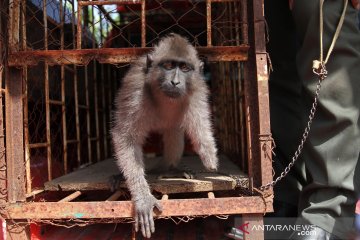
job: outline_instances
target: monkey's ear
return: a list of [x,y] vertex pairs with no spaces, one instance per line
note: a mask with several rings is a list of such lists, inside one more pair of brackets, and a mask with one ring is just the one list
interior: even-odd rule
[[149,54],[147,54],[146,59],[146,67],[145,72],[148,73],[148,71],[152,64],[153,60],[151,55]]
[[208,64],[208,60],[207,57],[200,55],[199,57],[200,61],[199,72],[203,74],[204,74],[204,69],[206,67],[204,66]]
[[205,63],[202,61],[200,61],[199,72],[202,74],[204,74],[204,67]]

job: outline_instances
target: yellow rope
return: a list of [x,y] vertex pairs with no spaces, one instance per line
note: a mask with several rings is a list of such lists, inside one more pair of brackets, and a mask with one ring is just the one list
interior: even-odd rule
[[347,6],[348,4],[348,0],[344,0],[344,7],[340,18],[336,29],[335,33],[328,51],[324,62],[323,59],[323,5],[325,0],[320,0],[320,62],[323,66],[324,65],[328,62],[330,55],[332,52],[335,45],[336,41],[340,34],[341,29],[343,24],[346,13]]

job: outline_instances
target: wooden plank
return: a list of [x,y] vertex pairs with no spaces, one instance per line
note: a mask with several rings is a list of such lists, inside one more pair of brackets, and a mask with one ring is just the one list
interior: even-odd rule
[[[3,218],[8,219],[88,219],[107,218],[111,219],[120,218],[129,218],[133,216],[133,211],[134,207],[132,201],[106,201],[102,202],[39,202],[17,203],[8,205],[3,212]],[[261,196],[252,196],[250,197],[232,197],[211,199],[207,198],[199,199],[187,199],[159,200],[164,210],[160,213],[156,210],[154,214],[156,217],[179,216],[197,216],[239,214],[251,213],[252,214],[259,213],[263,214],[267,211],[272,211],[272,209],[266,207],[266,203]]]
[[[223,174],[211,173],[206,172],[199,158],[187,156],[183,158],[179,168],[186,169],[190,169],[195,172],[195,179],[188,179],[174,178],[158,179],[158,175],[148,174],[147,179],[153,190],[165,194],[185,192],[200,192],[207,191],[230,190],[234,189],[237,183],[235,179],[229,176]],[[85,168],[45,183],[45,190],[52,191],[56,191],[61,190],[65,191],[84,190],[109,190],[109,178],[120,173],[113,159],[108,159]],[[225,157],[221,155],[221,159],[219,172],[233,175],[239,178],[239,180],[244,187],[248,187],[249,180],[245,174],[241,172],[237,166]],[[145,161],[154,164],[161,158],[152,158]],[[125,183],[120,186],[126,188]]]

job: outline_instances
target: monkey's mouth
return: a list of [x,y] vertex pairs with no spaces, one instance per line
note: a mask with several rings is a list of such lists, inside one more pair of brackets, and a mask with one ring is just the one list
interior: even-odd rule
[[164,94],[168,97],[173,98],[179,98],[184,95],[184,91],[181,91],[183,90],[177,87],[171,86],[162,85],[164,86],[161,86],[161,89]]
[[178,98],[182,96],[183,94],[182,95],[181,91],[177,90],[163,90],[164,94],[168,97],[173,98]]

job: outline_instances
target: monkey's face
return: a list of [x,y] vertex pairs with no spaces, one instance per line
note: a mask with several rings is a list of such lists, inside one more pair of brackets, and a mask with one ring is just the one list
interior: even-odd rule
[[179,98],[186,95],[194,69],[193,65],[184,61],[170,60],[161,61],[158,65],[159,69],[159,73],[158,82],[160,88],[165,95],[171,98]]

